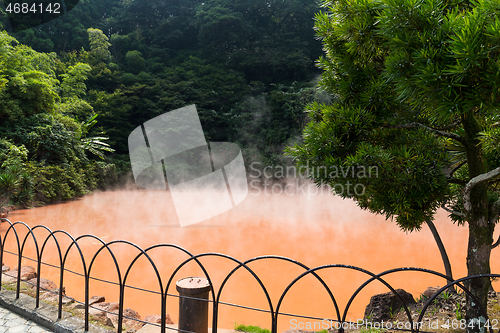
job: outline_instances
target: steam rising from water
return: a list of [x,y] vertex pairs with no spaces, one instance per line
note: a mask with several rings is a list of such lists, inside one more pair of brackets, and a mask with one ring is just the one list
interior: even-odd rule
[[[240,260],[262,255],[278,255],[293,258],[310,267],[328,264],[347,264],[361,267],[376,273],[392,268],[412,266],[444,271],[438,250],[429,230],[424,227],[421,232],[405,234],[392,222],[358,209],[354,202],[327,194],[308,197],[304,195],[248,195],[247,199],[230,211],[201,223],[182,228],[179,224],[170,194],[166,191],[141,190],[119,191],[97,193],[72,202],[10,213],[11,221],[24,221],[30,225],[43,224],[54,230],[63,229],[75,236],[93,233],[108,242],[119,239],[128,240],[144,248],[159,243],[178,244],[192,253],[215,252],[228,254]],[[283,305],[282,311],[312,316],[336,318],[333,307],[325,291],[313,278],[307,277],[292,288]],[[452,225],[445,213],[439,212],[436,224],[448,252],[456,278],[466,275],[465,259],[468,229]],[[275,306],[281,293],[294,278],[303,272],[302,268],[275,260],[265,260],[249,265],[263,279]],[[241,269],[229,282],[222,295],[222,301],[267,309],[267,303],[263,293],[250,275]],[[320,275],[329,284],[342,310],[351,294],[369,277],[346,269],[322,270]],[[230,328],[234,323],[270,327],[270,315],[221,306],[219,326]],[[386,279],[395,288],[402,288],[417,296],[429,286],[443,285],[444,281],[418,273],[400,273]],[[159,296],[127,289],[125,296],[125,307],[132,307],[144,317],[151,314],[159,314],[160,305]],[[140,259],[132,270],[126,284],[158,291],[158,284],[153,270],[146,260]],[[165,284],[174,268],[188,257],[170,249],[155,249],[150,254],[159,268]],[[213,258],[202,258],[217,290],[224,277],[236,265],[226,260]],[[361,318],[371,295],[388,290],[379,283],[374,283],[355,300],[347,318],[356,319]],[[117,276],[109,255],[103,251],[92,270],[92,276],[117,281]],[[118,288],[91,281],[91,296],[105,294],[108,301],[118,301]],[[122,273],[138,252],[127,246],[116,244],[111,247],[123,266]],[[83,279],[67,274],[66,293],[83,301]],[[189,264],[176,275],[174,281],[192,274],[202,274],[195,264]],[[172,297],[168,302],[167,312],[177,321],[177,299]],[[41,275],[58,282],[58,270],[44,267]],[[98,241],[84,241],[86,256],[95,252],[99,245]],[[72,252],[68,268],[82,271],[76,252]],[[492,271],[500,272],[498,250],[492,253]],[[44,254],[44,260],[58,265],[54,246],[50,253]],[[289,329],[290,317],[280,318],[278,330],[283,331]],[[12,256],[6,256],[4,261],[12,267],[16,265]],[[3,236],[7,227],[5,223],[0,228]],[[6,249],[15,251],[11,241]],[[168,292],[176,294],[175,287],[171,287]]]

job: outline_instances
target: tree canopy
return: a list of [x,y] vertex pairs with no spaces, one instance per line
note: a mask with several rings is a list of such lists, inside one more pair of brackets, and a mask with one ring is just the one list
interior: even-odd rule
[[61,62],[55,53],[41,53],[19,43],[5,32],[0,32],[0,148],[0,205],[13,204],[24,206],[69,198],[87,193],[96,187],[98,169],[106,165],[93,163],[85,152],[100,154],[102,150],[110,150],[103,141],[105,137],[98,139],[87,138],[88,131],[83,120],[94,114],[92,106],[81,98],[86,94],[85,81],[91,70],[90,65],[78,62],[73,65],[67,65]]
[[[288,163],[282,156],[283,145],[297,138],[303,126],[305,104],[317,98],[312,82],[319,73],[313,62],[321,53],[321,44],[314,39],[313,16],[319,9],[315,0],[272,1],[186,0],[123,1],[113,0],[92,0],[80,2],[64,15],[30,29],[11,31],[4,38],[14,38],[20,42],[11,44],[21,65],[15,70],[16,80],[9,78],[0,102],[0,127],[11,129],[0,136],[12,144],[28,149],[27,163],[34,162],[54,166],[78,160],[95,165],[114,164],[123,177],[130,171],[127,136],[132,130],[146,121],[171,110],[196,103],[207,140],[236,142],[242,147],[247,163],[258,161],[262,165]],[[113,154],[106,153],[104,162],[90,153],[96,147],[107,149],[100,138],[109,137],[108,144],[115,150]],[[97,122],[87,134],[82,126],[95,114]],[[7,16],[0,16],[0,22],[8,30]],[[35,67],[33,57],[40,58],[40,68]],[[107,182],[97,176],[97,183]],[[12,61],[6,55],[1,61]],[[12,62],[5,68],[12,68],[16,64]],[[107,174],[112,180],[119,176]]]

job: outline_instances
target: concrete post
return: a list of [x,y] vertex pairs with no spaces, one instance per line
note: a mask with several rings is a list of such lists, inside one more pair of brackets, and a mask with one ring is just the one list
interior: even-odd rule
[[[209,297],[210,285],[207,279],[203,277],[188,277],[177,281],[176,288],[179,293],[179,319],[178,328],[182,330],[199,333],[208,333],[208,314],[209,302],[207,301]],[[190,298],[181,297],[186,296]]]

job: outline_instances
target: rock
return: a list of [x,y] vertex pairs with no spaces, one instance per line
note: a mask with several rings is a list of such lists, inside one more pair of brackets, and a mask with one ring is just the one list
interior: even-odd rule
[[[41,299],[43,300],[49,298],[53,298],[55,295],[58,299],[59,295],[59,289],[54,289],[54,290],[41,293],[40,298]],[[65,288],[63,288],[63,297],[65,294]]]
[[[112,303],[108,303],[104,302],[104,297],[92,297],[93,300],[99,302],[91,304],[93,305],[89,309],[89,314],[98,317],[97,319],[102,322],[106,325],[114,328],[118,328],[118,321],[119,303],[116,302]],[[140,314],[130,308],[123,309],[123,317],[124,315],[122,326],[127,328],[131,332],[135,330],[138,330],[144,326],[144,323],[137,321],[141,319]],[[85,308],[81,305],[75,307],[81,308]]]
[[[157,315],[149,315],[151,316],[146,316],[144,319],[144,321],[151,323],[161,324],[161,316]],[[166,316],[166,324],[174,324],[169,315],[168,313]]]
[[[40,296],[40,299],[45,301],[46,302],[60,303],[59,302],[59,295],[50,293],[47,292]],[[63,296],[62,299],[62,304],[64,305],[68,305],[74,302],[74,300],[65,296]]]
[[161,316],[157,315],[149,315],[144,318],[144,321],[151,323],[156,323],[160,324],[161,322]]
[[[53,289],[52,291],[48,291],[41,294],[40,296],[40,300],[44,300],[45,302],[49,302],[58,303],[59,301],[59,289]],[[65,296],[65,289],[63,286],[63,291],[62,304],[64,305],[68,305],[74,302],[74,300],[70,298]]]
[[92,296],[89,300],[89,305],[92,305],[97,303],[101,303],[105,302],[105,297],[103,296]]
[[[28,281],[32,279],[38,277],[34,268],[30,266],[22,266],[21,269],[21,280]],[[5,272],[7,273],[2,274],[2,281],[6,283],[9,283],[14,282],[17,280],[17,276],[18,272],[16,266],[15,270],[10,271],[10,270]]]
[[105,315],[107,319],[106,324],[106,325],[111,327],[116,328],[118,327],[118,317],[119,316],[107,313]]
[[40,300],[46,300],[46,299],[54,297],[54,296],[58,296],[58,294],[50,292],[44,292],[40,294]]
[[[2,283],[12,283],[16,281],[17,281],[17,275],[16,276],[15,276],[11,273],[14,271],[9,271],[7,272],[2,274]],[[16,275],[17,273],[16,271]]]
[[[91,320],[101,325],[106,325],[107,323],[107,318],[105,314],[106,313],[102,313],[98,315],[94,315],[90,316]],[[82,314],[84,313],[83,311]]]
[[[144,326],[144,323],[134,320],[135,319],[141,320],[141,318],[139,314],[131,308],[126,308],[128,309],[124,309],[123,316],[124,314],[123,322],[122,326],[126,327],[129,331],[130,329],[134,330],[138,330]],[[114,328],[118,328],[118,315],[114,314],[106,313],[107,320],[106,325],[111,326]],[[119,304],[117,303],[111,303],[114,304]]]
[[98,315],[105,316],[105,312],[102,311],[105,310],[106,310],[110,303],[107,303],[103,302],[101,303],[97,303],[92,305],[92,307],[89,307],[89,314],[91,315],[100,316]]
[[[40,279],[40,290],[47,290],[51,291],[57,289],[57,285],[52,281],[47,279],[41,278]],[[28,282],[32,284],[31,286],[33,289],[36,288],[37,280],[37,278],[35,278],[28,281]]]
[[[380,322],[383,320],[385,321],[391,318],[391,311],[393,316],[403,305],[400,300],[396,295],[391,292],[387,292],[389,293],[385,293],[372,296],[368,305],[365,310],[364,318],[369,320],[372,322]],[[412,295],[402,289],[397,289],[396,291],[402,299],[406,306],[409,306],[416,303]]]
[[125,319],[123,325],[128,329],[132,329],[137,331],[138,330],[142,328],[145,324],[145,323],[138,321],[127,319]]
[[123,315],[127,317],[132,319],[136,319],[141,320],[141,316],[137,312],[130,308],[126,308],[128,309],[124,309],[124,311]]
[[117,302],[113,302],[115,303],[108,303],[108,306],[106,307],[106,311],[118,313],[119,309],[119,303]]
[[[79,310],[84,310],[85,308],[85,304],[79,303],[75,303],[74,305],[73,303],[72,309]],[[89,312],[90,314],[90,309]]]
[[[104,303],[106,297],[102,296],[93,296],[89,299],[89,314],[95,315],[98,313],[95,311],[102,312],[102,310],[106,310],[106,307],[110,304],[108,303]],[[84,310],[85,308],[85,304],[83,303],[77,303],[71,308],[78,310]],[[91,308],[90,306],[94,306],[95,307],[100,304],[105,304],[97,310]]]
[[[22,266],[21,269],[21,280],[28,281],[32,279],[37,277],[36,271],[33,267],[29,266]],[[17,270],[17,266],[14,270],[9,272],[9,275],[13,276],[17,278],[17,274],[18,274]]]
[[439,286],[437,287],[428,287],[423,293],[424,296],[428,298],[432,297],[440,288]]
[[[145,324],[141,329],[136,332],[139,333],[159,333],[161,328],[157,326],[152,324]],[[167,333],[176,333],[183,332],[178,330],[178,325],[167,325],[166,332]],[[218,329],[218,332],[235,333],[240,333],[240,332],[229,329],[229,330],[222,329]],[[212,329],[211,331],[210,327],[208,332],[212,333]],[[302,333],[312,333],[310,332],[299,332]],[[298,332],[293,332],[296,333],[300,333]]]
[[[14,207],[15,206],[7,205],[2,205],[4,206],[0,207],[0,218],[7,218],[11,210],[12,211]],[[5,221],[0,221],[0,222],[4,222]]]
[[64,305],[68,305],[74,302],[74,300],[65,296],[63,296],[62,300],[62,304]]
[[[63,296],[66,295],[65,291],[65,287],[63,287],[62,290],[62,294]],[[55,292],[58,294],[59,293],[59,289],[55,289],[55,290],[52,291]]]
[[91,305],[93,306],[89,308],[89,314],[94,315],[103,315],[105,316],[109,314],[111,316],[115,316],[112,314],[106,313],[105,311],[111,312],[117,314],[118,314],[119,308],[119,303],[115,302],[113,303],[102,302],[98,303],[95,303]]

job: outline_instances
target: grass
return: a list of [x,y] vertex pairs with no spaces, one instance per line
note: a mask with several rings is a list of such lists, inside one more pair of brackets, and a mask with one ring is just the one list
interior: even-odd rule
[[371,312],[370,313],[367,317],[366,315],[366,320],[368,320],[368,321],[372,318],[374,314],[373,315],[373,311]]
[[[235,323],[233,328],[237,331],[252,333],[270,333],[270,330],[266,329],[264,329],[258,326],[254,326],[250,325],[246,326],[241,324],[239,325]],[[377,330],[365,330],[366,333],[372,333],[381,332],[383,331]],[[325,329],[322,330],[314,333],[329,333],[329,331]]]
[[456,319],[460,321],[460,320],[464,319],[463,314],[462,316],[460,309],[461,311],[460,303],[457,303],[456,306],[455,313]]
[[431,314],[432,316],[436,314],[439,310],[439,308],[435,307],[431,309]]
[[450,298],[451,294],[452,293],[448,292],[444,291],[440,296],[446,301]]
[[235,322],[234,329],[237,331],[252,333],[271,333],[270,330],[261,328],[262,327],[249,325],[248,326],[242,325],[243,324],[237,325]]
[[428,299],[425,295],[421,294],[418,298],[414,298],[415,302],[418,303],[422,301],[426,301]]
[[[237,325],[235,322],[234,329],[237,331],[252,333],[270,333],[270,330],[261,328],[262,327],[249,325],[248,326],[242,325],[243,324]],[[322,330],[314,333],[329,333],[329,331],[325,329]],[[379,332],[381,331],[366,331],[366,333],[372,333]]]

